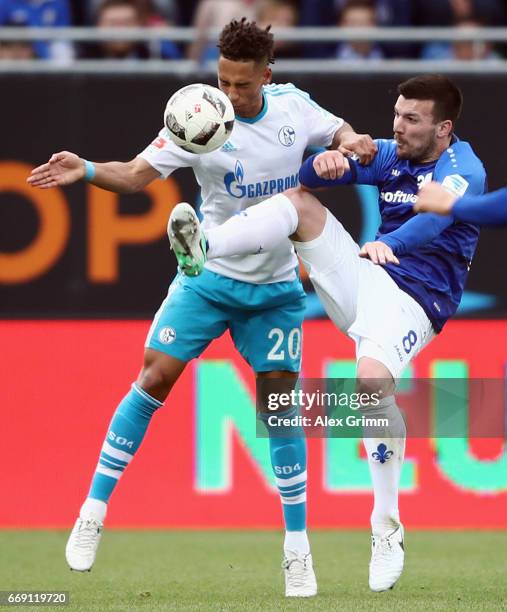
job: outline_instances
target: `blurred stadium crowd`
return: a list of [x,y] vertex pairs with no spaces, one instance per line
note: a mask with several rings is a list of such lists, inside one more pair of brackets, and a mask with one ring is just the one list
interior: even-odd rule
[[[0,0],[0,26],[35,27],[57,27],[80,26],[103,28],[179,26],[195,26],[198,33],[192,43],[182,44],[169,40],[150,42],[105,41],[101,43],[57,41],[31,43],[20,41],[0,41],[0,59],[38,59],[71,62],[74,58],[93,59],[143,59],[154,58],[175,59],[186,58],[202,61],[217,58],[216,44],[210,44],[205,33],[209,28],[220,28],[232,19],[245,16],[263,25],[272,24],[275,31],[277,27],[314,26],[364,27],[385,26],[452,26],[458,28],[470,28],[507,25],[507,0]],[[485,42],[473,41],[448,43],[434,42],[424,44],[355,42],[301,44],[278,40],[276,51],[277,58],[333,58],[352,60],[377,60],[381,58],[457,59],[466,61],[474,59],[493,60],[505,56],[505,51]]]

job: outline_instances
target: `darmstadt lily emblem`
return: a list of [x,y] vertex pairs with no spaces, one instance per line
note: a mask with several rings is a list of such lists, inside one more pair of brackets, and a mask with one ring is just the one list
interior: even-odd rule
[[387,446],[382,443],[377,446],[377,451],[372,453],[373,459],[380,462],[380,463],[384,463],[391,458],[394,453],[390,450],[387,450]]

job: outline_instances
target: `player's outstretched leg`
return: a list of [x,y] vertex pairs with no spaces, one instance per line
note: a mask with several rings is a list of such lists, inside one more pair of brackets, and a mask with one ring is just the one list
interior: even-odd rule
[[273,250],[290,237],[302,242],[310,241],[319,236],[324,228],[326,220],[326,210],[312,194],[295,188],[284,193],[280,193],[233,216],[221,225],[206,229],[206,238],[208,247],[207,258],[212,259],[225,256],[255,254]]
[[[303,431],[301,427],[279,427],[270,425],[269,420],[270,414],[261,414],[261,418],[265,425],[269,436],[271,461],[275,476],[275,480],[280,494],[286,530],[284,545],[284,558],[282,565],[285,577],[285,591],[286,597],[311,597],[317,595],[317,586],[306,528],[306,445]],[[288,417],[296,415],[296,409],[291,411],[278,416]]]
[[180,203],[175,206],[169,218],[167,230],[171,247],[174,252],[181,270],[188,276],[196,276],[201,273],[206,261],[206,240],[201,230],[199,220],[193,208],[188,203]]
[[83,504],[66,546],[66,559],[71,569],[78,571],[90,571],[94,563],[101,536],[109,499],[123,473],[141,444],[153,415],[163,404],[144,389],[145,387],[156,393],[158,397],[165,397],[183,369],[185,364],[168,356],[148,349],[145,355],[145,365],[138,380],[119,404],[114,414],[102,446],[98,462],[87,498]]
[[[359,361],[358,373],[360,391],[372,394],[382,388],[383,399],[376,405],[363,406],[360,410],[363,415],[376,423],[388,422],[388,426],[376,425],[364,427],[363,440],[367,455],[374,492],[374,508],[371,516],[372,536],[372,554],[369,569],[369,585],[371,590],[378,592],[392,588],[401,575],[404,564],[404,530],[399,518],[398,501],[398,490],[405,449],[406,429],[403,418],[395,402],[394,387],[390,373],[381,363],[369,358],[364,358]],[[383,379],[373,380],[373,375],[384,372]],[[387,385],[383,381],[389,381]]]
[[310,241],[319,236],[324,228],[326,220],[326,210],[312,194],[296,189],[276,195],[235,215],[221,225],[206,229],[204,239],[197,216],[191,206],[185,203],[179,204],[174,208],[169,220],[168,235],[179,264],[185,275],[194,276],[201,272],[206,260],[229,256],[255,254],[273,250],[290,237],[302,242]]

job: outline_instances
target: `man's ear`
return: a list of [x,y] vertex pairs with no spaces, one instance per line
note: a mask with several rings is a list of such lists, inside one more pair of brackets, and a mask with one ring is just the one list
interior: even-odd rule
[[437,131],[437,136],[441,138],[445,138],[449,136],[453,131],[453,124],[451,120],[447,120],[440,123],[438,128]]

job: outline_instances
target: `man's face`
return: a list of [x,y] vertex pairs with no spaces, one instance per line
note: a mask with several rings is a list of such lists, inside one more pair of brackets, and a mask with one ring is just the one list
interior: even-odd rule
[[262,63],[257,63],[253,61],[233,61],[220,56],[218,63],[218,83],[219,87],[229,98],[234,108],[236,114],[243,117],[253,117],[261,110],[262,102],[262,86],[270,82],[271,78],[271,70]]
[[397,144],[397,154],[400,158],[422,163],[436,159],[438,147],[438,136],[441,124],[435,122],[433,114],[434,102],[430,100],[423,100],[407,99],[400,95],[394,107],[394,121],[393,125],[394,137]]
[[[363,28],[374,27],[376,24],[375,12],[373,8],[363,7],[351,7],[345,10],[338,25],[342,27],[354,27]],[[364,56],[368,56],[373,46],[370,42],[356,41],[351,41],[349,44],[357,53]]]
[[[111,28],[139,27],[141,24],[138,13],[133,6],[126,5],[110,7],[104,10],[99,16],[98,27]],[[108,55],[121,57],[127,55],[135,47],[135,43],[127,41],[106,41],[102,44]]]

